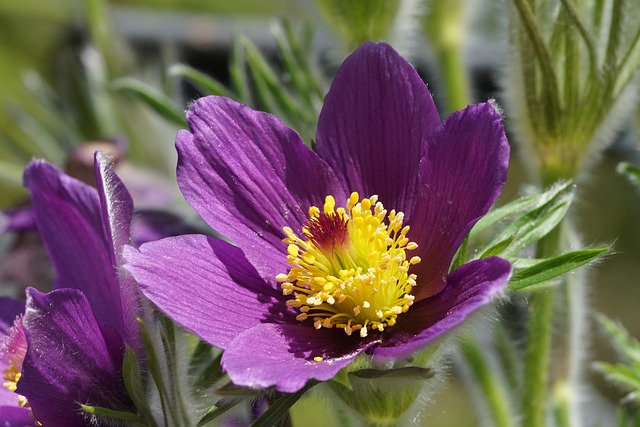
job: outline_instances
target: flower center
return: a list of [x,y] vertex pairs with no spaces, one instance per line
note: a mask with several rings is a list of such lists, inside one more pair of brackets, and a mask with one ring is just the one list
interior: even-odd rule
[[410,266],[421,262],[417,255],[407,259],[406,251],[413,251],[419,246],[406,238],[410,226],[402,226],[404,214],[393,210],[387,213],[376,195],[360,201],[358,193],[353,192],[346,203],[346,208],[336,208],[333,196],[327,196],[322,210],[313,205],[309,210],[309,220],[302,230],[302,237],[298,237],[289,227],[282,228],[287,237],[283,240],[288,246],[287,263],[292,266],[288,274],[278,274],[275,279],[280,282],[284,295],[294,295],[286,304],[299,309],[298,320],[312,319],[316,328],[341,328],[349,335],[358,330],[361,337],[366,337],[369,329],[381,331],[395,324],[398,315],[407,311],[415,299],[411,292],[416,283],[416,275],[408,273]]
[[[0,344],[0,358],[7,367],[3,372],[3,386],[13,392],[17,390],[17,384],[21,377],[22,366],[27,350],[27,343],[26,338],[22,324],[22,317],[18,316],[9,330],[8,334]],[[29,404],[24,396],[18,395],[18,403],[21,407],[30,408]]]

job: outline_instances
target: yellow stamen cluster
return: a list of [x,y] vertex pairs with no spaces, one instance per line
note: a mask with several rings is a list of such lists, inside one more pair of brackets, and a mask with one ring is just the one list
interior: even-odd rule
[[395,324],[398,315],[407,311],[415,299],[411,292],[416,283],[416,275],[408,273],[410,266],[420,262],[420,258],[416,256],[407,259],[406,251],[416,250],[417,245],[406,237],[410,226],[402,226],[404,216],[402,212],[386,211],[375,195],[360,201],[358,193],[353,192],[346,203],[346,208],[335,208],[335,198],[327,196],[322,210],[313,205],[309,210],[309,223],[302,229],[303,238],[299,237],[288,227],[282,228],[287,237],[283,240],[288,246],[287,263],[292,266],[288,274],[279,274],[276,278],[280,283],[284,295],[294,295],[287,302],[287,306],[299,308],[298,321],[313,320],[315,328],[341,328],[349,335],[358,330],[361,337],[367,337],[369,330],[381,331]]
[[[20,371],[14,363],[10,363],[9,367],[4,370],[3,377],[4,381],[3,386],[13,392],[17,391],[17,384],[20,379],[22,375]],[[18,405],[25,408],[29,408],[30,406],[25,397],[21,395],[18,395]]]

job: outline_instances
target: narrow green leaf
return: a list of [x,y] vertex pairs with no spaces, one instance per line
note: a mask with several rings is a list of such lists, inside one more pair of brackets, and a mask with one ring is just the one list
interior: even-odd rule
[[206,412],[204,416],[198,421],[197,426],[200,427],[212,421],[229,410],[246,400],[247,400],[247,397],[232,397],[230,398],[224,398],[220,400]]
[[598,320],[612,340],[615,348],[621,356],[636,364],[640,364],[640,343],[636,338],[632,337],[624,327],[603,315],[598,316]]
[[470,233],[470,238],[474,239],[483,231],[489,227],[500,221],[513,216],[519,213],[531,210],[535,207],[539,207],[560,196],[570,193],[572,189],[573,185],[570,181],[564,181],[553,186],[543,193],[530,196],[522,197],[506,204],[490,212],[478,221]]
[[624,162],[619,164],[617,168],[617,172],[622,174],[626,176],[633,184],[640,187],[640,167],[633,165],[629,163]]
[[137,320],[140,327],[147,356],[147,365],[149,372],[157,387],[164,418],[164,425],[169,425],[167,417],[168,412],[167,409],[168,404],[167,399],[168,395],[164,384],[159,360],[155,350],[154,342],[146,326],[142,320],[138,318]]
[[150,427],[156,426],[156,424],[146,400],[146,396],[139,362],[134,351],[127,345],[125,348],[125,353],[123,363],[123,370],[122,374],[126,389],[140,415],[140,418],[144,420],[146,425]]
[[493,256],[499,255],[509,247],[513,241],[516,235],[511,235],[505,239],[496,243],[489,247],[484,250],[479,257],[480,259],[487,258]]
[[232,383],[233,382],[229,382],[216,390],[216,394],[226,396],[239,396],[258,397],[263,393],[259,390],[254,389],[248,387],[238,386]]
[[256,47],[247,39],[243,39],[247,55],[247,63],[254,79],[259,94],[265,106],[271,105],[269,109],[275,112],[280,111],[285,114],[291,120],[297,117],[304,120],[308,119],[306,112],[287,91],[283,83],[277,78],[275,73],[268,63]]
[[236,100],[248,105],[253,105],[252,101],[249,89],[250,89],[245,65],[246,63],[246,54],[245,49],[238,37],[234,37],[231,47],[230,64],[229,70],[230,76],[230,82],[234,93],[237,95]]
[[454,257],[451,267],[451,271],[455,270],[464,264],[467,260],[467,247],[468,249],[469,235],[463,241],[461,245],[458,249]]
[[233,97],[232,93],[220,82],[208,75],[190,66],[182,64],[176,64],[169,68],[169,75],[178,76],[185,78],[205,94],[229,97]]
[[413,366],[409,366],[407,367],[388,369],[364,369],[349,373],[349,375],[353,375],[360,378],[372,379],[377,378],[398,378],[422,380],[433,378],[435,374],[432,369]]
[[171,99],[156,89],[140,81],[130,78],[122,78],[115,81],[111,84],[111,88],[116,91],[127,92],[133,94],[160,115],[172,123],[182,127],[186,127],[186,122],[183,110],[176,105]]
[[142,421],[137,414],[128,412],[118,411],[102,407],[96,406],[92,406],[80,404],[81,408],[87,413],[104,417],[134,422],[142,424]]
[[498,234],[488,246],[492,247],[497,245],[512,235],[514,235],[514,239],[508,247],[503,250],[502,256],[507,257],[518,254],[522,249],[545,236],[559,224],[565,216],[573,197],[573,187],[567,184],[552,187],[552,191],[544,193],[542,198],[538,201],[543,203],[535,208],[529,210],[506,227]]
[[318,383],[314,381],[310,381],[305,387],[296,393],[288,394],[284,394],[273,402],[270,406],[250,427],[270,427],[276,425],[278,421],[287,416],[290,408],[310,389]]
[[546,281],[550,280],[575,269],[592,261],[609,250],[606,248],[598,248],[594,249],[580,250],[566,253],[559,256],[541,261],[533,266],[527,268],[514,273],[509,283],[509,290],[514,291],[523,290]]
[[491,211],[479,220],[472,229],[469,235],[472,240],[479,235],[484,230],[498,222],[506,218],[521,212],[533,206],[535,206],[538,201],[544,195],[536,195],[532,196],[522,197]]
[[604,362],[598,362],[595,366],[600,371],[611,381],[628,390],[634,392],[636,399],[640,399],[640,373],[626,365],[620,364],[616,364],[616,365]]

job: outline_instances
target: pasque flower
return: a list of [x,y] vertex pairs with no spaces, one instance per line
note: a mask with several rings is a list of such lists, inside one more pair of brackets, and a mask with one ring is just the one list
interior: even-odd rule
[[471,262],[449,273],[453,255],[474,223],[488,211],[506,181],[509,149],[498,111],[492,103],[472,105],[441,122],[428,90],[412,66],[386,44],[366,43],[348,57],[338,70],[319,117],[315,152],[304,145],[297,133],[274,117],[223,97],[208,97],[197,100],[186,115],[190,130],[177,134],[178,182],[185,197],[206,222],[234,244],[204,235],[179,236],[125,249],[126,268],[133,274],[145,294],[173,319],[208,342],[225,350],[221,363],[234,383],[252,387],[274,387],[291,393],[302,388],[309,379],[328,380],[364,351],[378,358],[401,358],[410,355],[463,321],[472,312],[489,301],[507,282],[511,269],[507,261],[493,257]]
[[[106,159],[97,154],[96,171],[98,190],[66,175],[62,171],[43,161],[32,161],[25,171],[25,185],[30,190],[37,226],[56,271],[55,289],[45,294],[31,288],[27,289],[26,309],[0,337],[0,355],[6,388],[14,392],[15,406],[30,408],[36,421],[48,427],[94,425],[79,405],[84,404],[122,410],[132,410],[133,406],[124,386],[121,372],[125,343],[142,355],[136,319],[139,307],[136,287],[132,280],[120,277],[118,269],[124,244],[129,242],[129,227],[133,211],[131,199],[124,185],[109,167]],[[16,312],[15,303],[8,303]]]

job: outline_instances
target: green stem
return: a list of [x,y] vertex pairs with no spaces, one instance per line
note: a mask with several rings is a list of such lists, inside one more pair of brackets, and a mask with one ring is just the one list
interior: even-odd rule
[[469,77],[464,63],[462,50],[465,32],[464,21],[465,0],[459,0],[453,1],[449,0],[432,2],[432,9],[429,21],[432,25],[430,29],[430,35],[436,50],[440,66],[441,75],[444,85],[445,93],[443,110],[446,115],[454,111],[465,108],[471,101]]
[[506,392],[493,373],[484,357],[480,348],[474,338],[469,335],[465,340],[462,349],[462,353],[477,383],[480,387],[494,425],[497,427],[509,427],[513,425],[513,415],[509,406],[510,401]]
[[[523,410],[524,414],[523,427],[544,427],[546,423],[548,387],[553,317],[553,308],[555,297],[555,289],[550,288],[536,292],[531,295],[529,307],[528,337],[525,361],[525,391],[523,397]],[[561,224],[538,243],[537,257],[546,258],[558,254],[561,242],[560,237],[562,228]]]
[[471,102],[470,98],[469,81],[462,58],[460,47],[450,47],[439,52],[439,57],[444,84],[447,95],[447,101],[443,107],[447,114],[464,108]]

